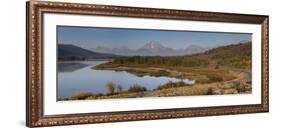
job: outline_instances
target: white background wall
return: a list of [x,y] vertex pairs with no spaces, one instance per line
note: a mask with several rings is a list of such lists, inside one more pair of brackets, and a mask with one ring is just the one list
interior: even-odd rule
[[[235,128],[240,127],[249,128],[278,127],[280,126],[279,122],[281,117],[281,103],[279,99],[281,96],[281,86],[279,82],[281,59],[281,35],[279,31],[281,28],[281,18],[280,14],[281,10],[280,3],[276,0],[229,0],[225,1],[217,0],[105,0],[80,0],[81,1],[100,4],[147,7],[162,8],[207,11],[226,12],[270,15],[270,113],[237,115],[221,116],[192,118],[172,119],[148,121],[142,121],[115,123],[84,125],[80,125],[80,127],[111,128],[122,128],[126,127],[139,128],[169,128],[173,127],[182,128],[188,127],[205,128]],[[0,8],[0,45],[0,83],[1,87],[0,92],[0,127],[16,128],[21,127],[25,127],[25,0],[7,0],[1,1]],[[74,1],[79,2],[79,0],[68,0],[69,1]],[[68,126],[73,128],[78,126]],[[68,1],[66,0],[59,0],[62,1]]]

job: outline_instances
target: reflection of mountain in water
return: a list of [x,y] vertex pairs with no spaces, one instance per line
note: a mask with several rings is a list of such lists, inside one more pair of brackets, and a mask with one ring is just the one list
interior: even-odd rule
[[74,72],[75,71],[83,68],[89,66],[88,64],[78,63],[74,62],[72,63],[66,62],[68,63],[60,62],[62,63],[58,63],[58,72]]
[[81,60],[98,59],[110,59],[114,57],[116,57],[116,55],[111,54],[101,53],[90,51],[74,45],[70,44],[58,44],[58,60],[67,60],[65,61],[74,60]]

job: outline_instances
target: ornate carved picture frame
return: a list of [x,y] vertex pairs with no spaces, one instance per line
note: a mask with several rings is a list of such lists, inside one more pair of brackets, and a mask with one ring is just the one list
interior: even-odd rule
[[[269,17],[264,15],[233,14],[228,13],[174,10],[150,8],[128,7],[115,6],[71,3],[37,1],[29,1],[26,8],[27,14],[27,27],[26,31],[27,35],[27,63],[26,65],[27,69],[26,110],[26,126],[31,127],[66,125],[98,123],[129,121],[163,119],[223,115],[252,113],[269,112],[269,21]],[[90,109],[86,109],[90,111],[77,110],[72,112],[71,106],[64,112],[57,107],[46,102],[51,99],[60,106],[69,101],[58,102],[56,98],[53,98],[46,94],[53,93],[48,87],[57,87],[48,80],[48,76],[55,76],[58,74],[48,74],[49,70],[47,62],[50,54],[47,52],[53,50],[45,44],[51,44],[45,40],[51,38],[45,34],[57,35],[49,32],[47,28],[52,14],[59,16],[65,15],[70,19],[75,16],[88,17],[88,19],[80,19],[85,21],[87,20],[91,21],[91,17],[127,18],[128,20],[147,20],[147,24],[153,26],[148,22],[155,20],[162,20],[169,25],[175,23],[184,24],[194,22],[203,22],[207,24],[230,24],[234,25],[238,24],[245,25],[245,31],[250,30],[246,28],[254,28],[253,31],[257,30],[256,35],[253,36],[252,51],[258,51],[252,54],[252,59],[256,58],[260,61],[253,62],[256,68],[252,68],[253,84],[257,84],[253,89],[253,93],[242,95],[246,97],[249,96],[249,101],[243,98],[238,99],[236,103],[219,103],[212,105],[195,105],[191,103],[176,104],[166,102],[167,106],[164,105],[164,97],[154,101],[159,107],[152,106],[139,107],[129,109],[123,108],[112,108],[108,107],[108,110],[102,109],[102,104],[107,105],[111,102],[116,102],[116,100],[103,100],[92,103],[101,103],[98,108],[94,105],[89,107],[97,109],[94,111]],[[186,99],[179,97],[173,97],[173,101],[179,99],[184,102]],[[132,102],[135,100],[142,101],[138,99],[131,99],[123,103]],[[77,104],[81,103],[81,110],[85,102],[79,100]],[[236,31],[236,27],[229,31]],[[48,115],[46,111],[52,111]],[[251,96],[256,94],[256,98]],[[60,22],[59,25],[65,25]],[[127,105],[132,107],[132,104]],[[157,103],[159,100],[159,106]]]

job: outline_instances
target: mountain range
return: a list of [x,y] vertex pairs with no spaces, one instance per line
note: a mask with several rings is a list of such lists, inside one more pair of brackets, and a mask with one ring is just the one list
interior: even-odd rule
[[[174,49],[165,47],[157,42],[149,42],[142,47],[134,50],[127,47],[111,48],[104,47],[98,46],[92,50],[88,50],[72,44],[58,44],[58,60],[78,60],[101,59],[111,59],[115,57],[122,56],[195,56],[201,58],[212,58],[208,61],[219,59],[221,63],[227,63],[229,60],[229,63],[238,58],[244,58],[242,57],[250,58],[251,52],[251,42],[241,42],[238,44],[233,44],[224,46],[220,46],[215,48],[203,48],[196,45],[191,45],[184,49]],[[246,58],[241,60],[247,60]]]
[[58,44],[58,58],[61,60],[68,60],[85,59],[97,59],[112,58],[118,56],[113,54],[100,53],[92,51],[79,47],[75,45],[69,44]]
[[186,48],[180,49],[175,49],[166,47],[159,43],[159,42],[152,41],[137,49],[131,49],[127,47],[123,46],[124,47],[113,48],[102,46],[98,46],[94,48],[90,48],[89,50],[96,52],[103,53],[107,53],[124,56],[165,56],[187,55],[191,54],[200,53],[205,51],[209,49],[196,45],[191,45]]

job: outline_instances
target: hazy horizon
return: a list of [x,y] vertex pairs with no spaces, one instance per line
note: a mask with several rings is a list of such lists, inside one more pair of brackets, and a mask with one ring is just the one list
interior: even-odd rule
[[164,30],[140,29],[115,28],[107,28],[87,27],[65,26],[57,26],[57,38],[58,44],[71,44],[79,46],[85,48],[95,48],[99,46],[111,48],[115,48],[126,47],[130,49],[136,49],[140,48],[146,44],[150,42],[157,42],[164,46],[164,47],[176,49],[182,49],[186,48],[191,45],[195,45],[207,48],[238,43],[242,41],[252,41],[252,34],[248,33],[234,33],[210,32],[188,31]]

